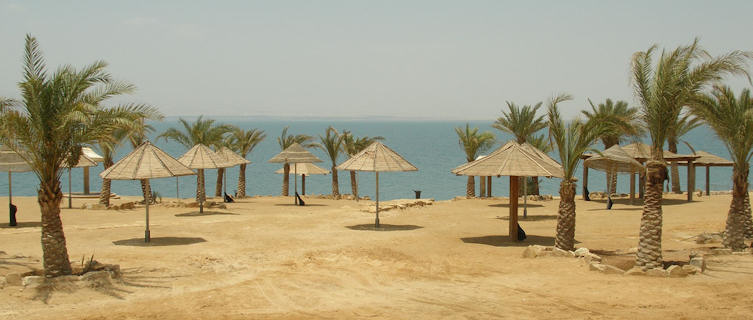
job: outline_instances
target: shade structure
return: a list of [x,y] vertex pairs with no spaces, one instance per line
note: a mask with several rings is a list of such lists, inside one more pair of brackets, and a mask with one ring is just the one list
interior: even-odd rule
[[[605,172],[609,174],[628,173],[631,175],[631,191],[630,198],[632,203],[634,196],[634,178],[633,174],[643,172],[644,168],[643,165],[630,155],[618,145],[614,145],[598,154],[590,154],[584,161],[584,175],[587,174],[588,167]],[[611,185],[607,182],[607,194],[608,196],[607,209],[611,209],[611,194],[617,190],[609,190]]]
[[535,148],[519,144],[514,141],[510,141],[505,144],[484,158],[464,164],[455,168],[451,172],[458,175],[477,176],[510,176],[510,182],[509,235],[512,241],[517,241],[518,237],[518,217],[517,213],[518,205],[518,185],[519,177],[526,176],[563,177],[563,171],[561,166],[555,161],[542,152],[540,153],[534,151]]
[[[86,183],[88,174],[88,167],[97,166],[97,162],[88,157],[85,153],[82,152],[77,163],[74,167],[77,168],[85,168],[84,180]],[[69,191],[68,196],[68,209],[72,208],[72,193],[71,168],[69,167],[68,187]],[[83,193],[88,193],[87,191]]]
[[[234,165],[226,162],[212,150],[204,144],[197,144],[181,156],[178,160],[180,162],[189,168],[198,170],[198,175],[197,179],[204,179],[203,169],[208,169],[227,168]],[[199,190],[198,183],[197,181],[197,200],[199,203],[200,212],[203,212],[203,204],[205,200],[205,190]]]
[[[114,180],[143,180],[196,174],[192,170],[181,163],[157,147],[146,141],[125,157],[100,174],[100,178]],[[151,199],[145,199],[146,206],[146,219],[145,242],[150,242],[149,218],[149,203]],[[151,190],[147,190],[147,194],[151,194]]]
[[296,196],[297,192],[297,164],[302,163],[308,163],[319,162],[323,161],[314,155],[297,143],[294,143],[272,158],[267,162],[276,163],[293,164],[294,174],[294,186],[295,192],[293,196],[295,205],[298,204],[298,200]]
[[[709,196],[710,194],[710,167],[730,167],[734,166],[734,162],[713,154],[700,150],[698,150],[693,154],[700,157],[696,159],[693,163],[694,166],[704,166],[706,175],[706,195]],[[688,162],[678,164],[687,166]]]
[[[688,167],[688,177],[687,182],[688,186],[688,190],[694,189],[695,183],[695,175],[694,164],[695,160],[701,156],[695,155],[688,155],[678,154],[665,150],[662,153],[665,161],[670,161],[685,162]],[[636,142],[622,147],[627,153],[641,163],[643,163],[651,159],[651,146],[640,142]],[[693,192],[687,192],[687,200],[692,202]]]
[[[301,163],[299,164],[295,164],[295,174],[301,176],[302,180],[302,190],[301,194],[304,195],[306,194],[306,176],[313,175],[325,175],[330,173],[330,171],[326,169],[317,166],[312,163]],[[275,171],[276,174],[284,174],[284,167]]]
[[[233,151],[227,147],[223,147],[215,153],[224,161],[232,166],[243,164],[248,164],[252,162],[246,159]],[[228,193],[226,189],[227,185],[226,181],[227,179],[227,173],[223,177],[223,183],[224,193]]]
[[335,168],[339,170],[375,172],[376,188],[376,210],[375,227],[379,228],[379,172],[417,171],[418,169],[393,150],[378,141],[373,143]]
[[16,226],[15,212],[13,203],[12,202],[12,172],[27,172],[32,170],[28,163],[24,159],[22,156],[6,147],[4,145],[0,145],[0,171],[8,171],[8,194],[9,222],[9,226]]
[[[104,162],[104,157],[96,153],[92,148],[88,147],[82,147],[81,152],[87,157],[97,163]],[[90,194],[90,176],[88,167],[84,167],[83,176],[83,194]]]

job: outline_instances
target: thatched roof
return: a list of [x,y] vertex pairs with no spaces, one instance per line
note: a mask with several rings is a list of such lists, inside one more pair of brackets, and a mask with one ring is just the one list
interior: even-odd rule
[[418,169],[397,153],[380,142],[376,141],[360,152],[336,167],[338,170],[359,171],[383,172],[390,171],[417,171]]
[[92,148],[88,147],[82,147],[82,150],[81,150],[84,155],[90,159],[95,162],[104,162],[104,157],[96,153]]
[[701,157],[694,160],[694,164],[698,166],[733,166],[734,162],[710,153],[703,151],[698,150],[694,154]]
[[248,160],[239,155],[227,147],[223,147],[218,151],[216,153],[224,162],[232,164],[233,166],[243,164],[248,164],[252,162]]
[[[632,157],[641,162],[651,159],[651,146],[646,144],[637,142],[625,146],[621,146],[624,151]],[[663,150],[663,156],[664,160],[669,161],[686,161],[689,159],[694,159],[698,157],[694,155],[688,155],[678,154],[671,152],[667,150]]]
[[27,162],[19,155],[15,152],[4,146],[0,145],[0,171],[7,172],[24,172],[31,171],[31,169]]
[[202,144],[197,144],[189,150],[178,159],[179,162],[192,169],[209,169],[224,168],[232,166],[234,165],[226,162],[208,147]]
[[192,170],[181,163],[148,141],[138,147],[125,157],[100,174],[101,178],[115,180],[136,180],[189,175],[195,174]]
[[615,145],[597,154],[592,155],[584,161],[584,166],[586,167],[609,172],[622,172],[631,173],[640,172],[644,167],[626,152],[618,145]]
[[278,154],[271,158],[268,162],[275,163],[306,163],[321,162],[321,160],[310,152],[297,143],[293,143],[293,144]]
[[74,167],[77,168],[90,167],[97,166],[97,163],[93,160],[91,159],[83,153],[82,152],[77,163]]
[[[297,163],[295,169],[298,175],[325,175],[330,173],[330,171],[315,165],[311,163]],[[275,171],[276,174],[284,174],[284,168],[281,168]],[[292,165],[289,172],[294,174],[294,169]]]
[[562,177],[563,175],[561,166],[555,165],[538,154],[531,152],[521,145],[513,141],[510,141],[484,158],[468,163],[461,165],[450,172],[460,175],[475,176],[533,176],[556,177]]

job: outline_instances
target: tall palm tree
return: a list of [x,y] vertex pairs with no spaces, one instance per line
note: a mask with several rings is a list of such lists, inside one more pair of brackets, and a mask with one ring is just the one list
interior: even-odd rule
[[[106,137],[100,137],[97,142],[104,158],[103,165],[105,170],[114,164],[114,155],[124,142],[129,141],[133,147],[140,145],[139,140],[143,140],[147,133],[154,131],[153,127],[144,123],[144,119],[155,120],[162,120],[164,117],[157,109],[149,106],[137,104],[132,104],[112,109],[105,109],[99,112],[121,112],[128,115],[125,120],[120,123],[117,129],[112,132],[112,134]],[[108,207],[110,203],[111,185],[111,179],[103,179],[99,202]],[[144,193],[145,201],[149,195],[145,194],[148,189],[144,183],[149,183],[143,179],[142,190]]]
[[[182,118],[178,119],[182,126],[183,132],[178,128],[170,128],[158,136],[157,139],[174,140],[189,149],[198,144],[203,144],[207,146],[216,148],[222,144],[224,140],[224,136],[235,129],[234,126],[223,124],[215,124],[215,120],[211,119],[205,119],[201,116],[196,119],[192,124]],[[204,173],[204,169],[197,169],[197,193],[196,197],[198,203],[204,203],[206,196]]]
[[[365,136],[361,137],[357,137],[350,132],[351,131],[344,130],[342,134],[343,138],[343,143],[342,147],[344,153],[351,157],[357,154],[374,142],[384,140],[384,137],[379,136],[373,137]],[[350,181],[352,193],[356,200],[358,200],[359,196],[358,190],[357,175],[356,171],[350,170]]]
[[[605,103],[599,103],[597,107],[590,99],[587,99],[592,109],[580,111],[590,121],[597,121],[601,123],[604,128],[605,132],[600,138],[605,150],[615,145],[620,144],[624,137],[637,137],[643,134],[643,130],[638,117],[638,108],[630,107],[627,102],[620,100],[614,102],[610,99],[606,99]],[[607,171],[606,180],[610,192],[615,192],[617,183],[617,175]]]
[[[495,138],[493,134],[487,131],[479,133],[479,128],[475,127],[471,129],[468,122],[464,128],[456,126],[455,131],[458,137],[458,141],[459,145],[466,155],[466,161],[469,162],[474,161],[479,155],[479,154],[487,151],[495,144]],[[468,197],[475,197],[475,185],[474,176],[468,176],[467,180],[466,195]]]
[[[668,151],[675,153],[677,153],[677,146],[682,136],[701,125],[700,119],[693,117],[685,111],[681,116],[679,116],[670,128],[671,129],[667,137],[667,143]],[[680,185],[678,164],[677,161],[671,161],[671,178],[672,192],[679,194],[682,193]],[[694,190],[688,190],[688,192],[692,192]]]
[[636,52],[631,60],[632,79],[634,90],[640,104],[640,117],[651,138],[651,161],[647,161],[647,169],[645,183],[644,203],[639,238],[639,247],[636,257],[636,265],[644,269],[662,267],[661,237],[662,233],[662,183],[668,173],[663,160],[663,146],[670,134],[673,125],[685,106],[692,102],[709,83],[720,81],[725,74],[747,74],[744,68],[746,60],[752,57],[750,53],[735,51],[713,58],[699,46],[697,38],[689,45],[679,47],[671,51],[663,51],[655,65],[652,58],[658,46],[652,46],[645,51]]
[[[527,138],[546,127],[545,115],[537,116],[536,113],[541,107],[543,103],[539,102],[533,106],[527,105],[519,106],[514,103],[508,101],[506,103],[508,107],[508,112],[503,111],[503,116],[498,118],[492,126],[497,129],[514,135],[518,143],[522,143],[527,142]],[[539,195],[538,178],[534,176],[532,190],[530,194]],[[526,183],[519,186],[521,191],[526,188],[528,179],[525,179]]]
[[745,227],[750,226],[749,207],[745,202],[748,194],[748,178],[751,158],[753,157],[753,98],[749,89],[743,89],[737,98],[734,93],[729,87],[715,86],[711,95],[700,96],[691,106],[694,113],[704,120],[724,143],[734,163],[733,168],[733,187],[732,199],[726,222],[725,238],[723,244],[735,251],[740,251],[746,248],[744,241],[745,237]]
[[[295,135],[290,135],[287,133],[289,127],[286,126],[282,131],[281,135],[277,137],[277,141],[280,147],[281,151],[286,149],[295,143],[297,143],[306,148],[311,148],[319,145],[311,141],[315,138],[308,135],[301,134]],[[285,163],[283,169],[284,173],[283,176],[282,189],[281,196],[289,196],[289,181],[290,165],[287,163]]]
[[106,117],[95,112],[108,98],[134,91],[135,87],[127,83],[113,80],[105,70],[106,62],[99,61],[78,70],[71,66],[64,66],[49,74],[37,41],[33,36],[26,35],[23,80],[19,84],[22,96],[18,109],[5,110],[0,117],[1,142],[23,156],[39,180],[38,198],[41,214],[41,239],[44,272],[47,278],[70,274],[71,270],[60,212],[60,204],[62,197],[60,179],[63,169],[76,164],[69,163],[80,157],[82,144],[89,144],[113,131],[125,115],[112,112]]
[[[247,130],[235,128],[228,137],[228,144],[231,150],[238,153],[245,158],[249,155],[258,144],[266,138],[264,131],[255,128]],[[237,187],[238,189],[236,196],[241,198],[246,197],[246,168],[247,164],[240,164],[238,183]]]
[[340,198],[339,187],[339,181],[336,167],[338,158],[342,150],[344,135],[339,133],[339,132],[331,126],[325,130],[325,136],[319,135],[320,141],[318,147],[328,155],[332,164],[331,168],[332,184],[332,196],[336,198]]
[[576,180],[573,176],[583,153],[589,149],[599,137],[603,129],[598,126],[599,122],[591,120],[584,123],[576,119],[566,124],[562,119],[557,106],[561,102],[572,100],[571,96],[565,94],[553,98],[548,105],[549,136],[555,146],[561,160],[563,169],[563,177],[559,188],[560,199],[557,223],[555,246],[563,250],[574,250],[574,244],[576,208],[574,199],[576,187]]

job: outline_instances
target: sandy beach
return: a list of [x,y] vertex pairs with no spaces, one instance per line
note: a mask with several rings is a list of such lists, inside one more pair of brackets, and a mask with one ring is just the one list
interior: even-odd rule
[[[382,212],[383,230],[372,229],[373,213],[366,212],[372,201],[309,199],[305,207],[293,206],[291,197],[251,197],[199,215],[197,208],[151,207],[152,246],[143,246],[144,207],[121,211],[62,209],[62,214],[70,258],[76,262],[93,255],[98,262],[121,265],[122,279],[112,279],[112,285],[59,289],[48,292],[6,284],[0,292],[0,319],[352,319],[356,318],[395,319],[527,319],[614,319],[621,318],[672,319],[745,318],[753,317],[753,298],[749,293],[753,283],[753,255],[706,255],[707,271],[683,278],[663,278],[591,272],[583,259],[559,257],[521,258],[527,245],[553,245],[558,201],[530,201],[529,217],[520,221],[529,238],[520,244],[507,241],[507,200],[502,198],[437,201],[432,204]],[[630,249],[637,246],[641,207],[619,199],[611,211],[606,211],[604,201],[584,202],[577,197],[576,247],[585,247],[615,264],[630,263]],[[723,231],[730,195],[698,197],[690,204],[680,195],[667,195],[664,204],[663,260],[687,262],[690,251],[706,252],[720,243],[696,244],[696,234]],[[35,197],[14,197],[19,210],[19,227],[9,228],[4,217],[0,231],[0,276],[41,268],[39,212]],[[96,200],[74,200],[76,207]],[[135,201],[136,197],[126,197],[113,203]]]

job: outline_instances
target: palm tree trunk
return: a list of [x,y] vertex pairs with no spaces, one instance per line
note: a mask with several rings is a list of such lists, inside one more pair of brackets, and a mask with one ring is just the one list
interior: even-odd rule
[[616,193],[617,184],[617,180],[618,174],[614,172],[607,171],[606,173],[607,185],[609,189],[608,188],[608,193],[612,194]]
[[287,162],[284,165],[284,171],[282,185],[282,190],[281,195],[284,196],[288,196],[289,194],[289,180],[290,166]]
[[223,176],[225,172],[225,168],[218,168],[217,171],[216,187],[215,192],[215,197],[222,197],[223,195],[223,189],[222,191],[223,183]]
[[745,195],[747,192],[747,176],[748,168],[738,169],[737,167],[733,169],[733,190],[732,199],[726,222],[726,230],[723,245],[735,251],[743,251],[746,247],[744,241],[744,231],[746,214],[745,213]]
[[466,195],[468,198],[472,198],[475,197],[475,183],[474,176],[468,176],[467,183]]
[[240,164],[239,173],[238,184],[237,186],[238,190],[236,196],[236,197],[241,198],[247,197],[246,196],[246,178],[245,174],[246,168],[246,164],[244,163],[245,164]]
[[336,167],[333,163],[333,165],[331,168],[332,176],[332,196],[336,199],[340,197],[339,188],[339,182]]
[[[111,179],[103,179],[102,184],[99,201],[99,203],[108,206],[110,205],[111,183]],[[111,158],[105,158],[105,160],[103,163],[104,170],[105,170],[112,166],[113,162]]]
[[357,198],[358,200],[358,187],[356,177],[356,172],[354,171],[350,171],[350,181],[351,185],[352,193],[356,200]]
[[480,198],[484,198],[486,193],[486,181],[485,177],[481,176],[479,177],[480,182],[479,189],[479,196]]
[[[682,193],[679,177],[679,170],[677,161],[671,161],[671,174],[670,178],[672,187],[671,188],[673,193],[680,194]],[[677,153],[677,143],[673,141],[668,140],[668,149],[670,152]]]
[[574,182],[570,181],[562,181],[560,185],[560,201],[558,210],[557,231],[555,242],[555,247],[564,250],[570,251],[574,250],[575,219],[576,217],[575,204],[574,199],[576,186]]
[[145,202],[146,204],[146,200],[150,198],[151,195],[149,194],[151,189],[149,180],[144,179],[140,181],[142,192],[142,194]]
[[40,188],[38,191],[38,202],[41,212],[41,241],[43,253],[43,264],[45,277],[55,277],[63,275],[68,275],[72,273],[66,245],[66,241],[60,215],[60,204],[62,200],[62,193],[59,179],[52,179],[49,181],[40,181]]
[[662,188],[666,175],[666,168],[662,161],[652,160],[646,163],[647,171],[645,183],[644,205],[641,220],[638,251],[636,255],[636,265],[640,267],[644,270],[663,267],[661,240],[662,234],[662,209],[661,205],[662,195]]
[[745,194],[745,198],[744,202],[745,210],[744,232],[745,238],[749,238],[747,239],[753,238],[753,218],[751,214],[750,198],[749,194],[746,190]]

